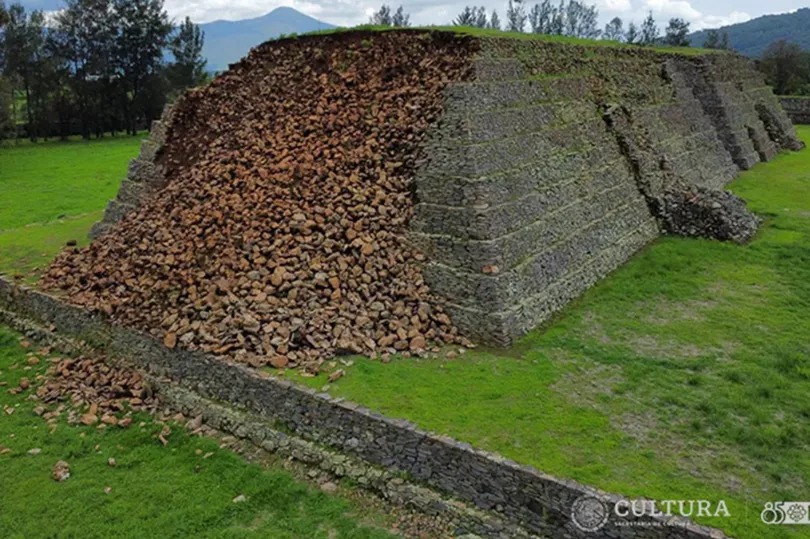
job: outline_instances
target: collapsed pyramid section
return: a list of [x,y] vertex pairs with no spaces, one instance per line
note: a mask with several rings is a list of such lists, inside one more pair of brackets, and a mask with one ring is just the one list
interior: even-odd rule
[[724,186],[741,171],[780,152],[802,146],[776,98],[747,60],[730,54],[683,54],[628,47],[564,44],[533,39],[481,38],[457,33],[401,30],[381,32],[355,31],[267,42],[208,86],[188,93],[156,124],[116,198],[92,233],[98,237],[88,248],[66,251],[54,262],[44,280],[45,287],[62,292],[68,301],[107,313],[115,322],[138,327],[173,345],[227,355],[255,366],[304,366],[315,371],[323,360],[339,353],[423,353],[435,344],[474,341],[506,345],[545,321],[663,232],[745,242],[755,234],[758,221]]
[[471,77],[472,40],[447,34],[366,32],[334,35],[319,39],[292,39],[264,44],[208,86],[188,93],[156,127],[156,139],[149,141],[103,223],[96,227],[97,239],[86,249],[65,252],[53,264],[43,283],[47,288],[65,290],[68,301],[107,313],[117,323],[134,326],[160,337],[166,344],[233,356],[255,366],[315,366],[336,353],[371,353],[388,350],[423,353],[431,342],[457,342],[460,337],[441,305],[430,293],[420,270],[424,258],[405,237],[413,210],[412,177],[423,156],[427,128],[442,113],[443,91],[449,83]]

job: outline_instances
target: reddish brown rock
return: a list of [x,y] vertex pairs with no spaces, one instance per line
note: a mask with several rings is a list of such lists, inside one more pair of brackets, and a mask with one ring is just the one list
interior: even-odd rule
[[70,467],[68,463],[61,460],[56,462],[52,470],[52,478],[58,482],[62,482],[66,480],[70,477]]
[[276,355],[270,360],[270,364],[274,367],[278,369],[286,367],[289,363],[288,357],[281,355]]
[[172,332],[168,332],[164,337],[164,342],[165,346],[169,348],[173,348],[176,346],[177,342],[177,335]]
[[190,92],[176,104],[164,151],[159,156],[168,184],[86,248],[66,250],[59,256],[41,282],[46,288],[63,290],[70,302],[108,313],[114,322],[150,332],[170,347],[201,350],[258,365],[256,358],[286,357],[286,367],[301,367],[314,371],[325,358],[344,352],[372,354],[380,348],[425,350],[429,341],[459,342],[456,330],[423,280],[422,268],[425,258],[406,238],[413,210],[412,179],[421,159],[428,126],[441,115],[445,86],[472,77],[473,41],[465,37],[413,32],[356,33],[269,42],[207,86]]
[[421,335],[415,335],[411,340],[409,346],[412,351],[419,351],[424,350],[427,344],[425,338]]

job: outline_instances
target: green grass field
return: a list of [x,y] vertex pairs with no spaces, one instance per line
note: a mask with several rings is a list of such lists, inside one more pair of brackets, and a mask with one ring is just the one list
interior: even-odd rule
[[[51,538],[56,537],[105,538],[201,537],[212,538],[375,538],[392,537],[380,528],[390,526],[389,516],[355,498],[329,495],[297,481],[277,463],[267,467],[249,463],[210,439],[191,436],[177,425],[166,448],[154,436],[163,428],[145,414],[129,429],[112,428],[100,431],[93,427],[72,427],[63,422],[50,434],[46,422],[32,413],[37,403],[26,398],[28,394],[12,395],[6,393],[24,376],[32,380],[45,369],[45,361],[35,368],[26,364],[27,355],[14,333],[0,326],[0,538]],[[98,220],[108,199],[114,197],[129,160],[137,154],[141,139],[118,137],[89,142],[50,143],[0,147],[0,272],[35,279],[41,269],[71,238],[83,243],[91,225]],[[73,476],[62,484],[50,479],[51,469],[57,460],[67,460]],[[107,466],[108,456],[117,459],[117,468]],[[241,504],[231,501],[241,494],[248,499]],[[38,455],[27,454],[33,448],[41,449]]]
[[[36,404],[22,395],[9,395],[4,388],[0,395],[0,535],[5,539],[72,537],[85,539],[178,537],[231,538],[356,538],[379,539],[393,536],[371,525],[384,519],[372,510],[295,481],[292,475],[276,465],[268,468],[250,463],[208,438],[192,436],[175,424],[165,447],[155,437],[163,428],[146,415],[138,416],[130,428],[106,428],[60,425],[51,433],[46,422],[32,412]],[[31,368],[15,334],[0,327],[0,381],[14,388],[22,376],[32,379],[45,370],[46,361]],[[51,479],[51,468],[59,459],[69,462],[72,477],[61,483]],[[243,494],[245,502],[235,504],[233,499]],[[107,465],[110,457],[116,459],[116,467]],[[30,449],[40,449],[37,455],[29,454]]]
[[128,161],[137,155],[142,137],[119,136],[89,141],[51,142],[38,144],[23,143],[18,146],[8,145],[0,146],[0,227],[0,273],[25,276],[29,281],[34,280],[43,266],[70,240],[76,240],[79,245],[85,244],[90,226],[100,219],[107,201],[114,198],[121,180],[125,177]]
[[[697,519],[739,537],[774,538],[810,537],[810,527],[764,526],[758,517],[766,501],[806,500],[810,494],[810,283],[810,150],[782,156],[743,174],[730,187],[766,220],[756,239],[748,246],[670,237],[661,238],[563,312],[554,322],[533,332],[509,350],[472,350],[453,360],[396,359],[388,364],[355,357],[345,376],[327,390],[393,416],[407,418],[427,429],[444,433],[562,477],[571,478],[620,494],[653,498],[726,500],[732,517]],[[70,152],[70,144],[0,149],[0,186],[15,185],[16,219],[0,213],[11,229],[0,233],[0,271],[26,273],[55,254],[66,240],[85,233],[125,172],[126,160],[137,152],[137,143],[130,138],[129,154],[116,146],[120,141],[102,141],[89,153]],[[89,189],[80,210],[52,209],[93,175],[74,174],[70,154],[88,168],[93,159],[113,177],[110,193]],[[52,198],[26,198],[23,179],[48,170],[52,152],[61,156],[66,170],[52,175]],[[10,446],[10,431],[21,437],[45,435],[33,429],[40,421],[22,412],[9,431],[0,432],[0,443]],[[0,480],[25,481],[28,454],[13,460],[4,454]],[[155,459],[167,454],[147,435],[140,439],[134,433],[124,434],[128,451],[146,451]],[[52,447],[84,447],[74,428],[65,427]],[[145,465],[130,480],[146,484],[159,469]],[[289,372],[286,376],[317,388],[327,386],[326,375],[302,379]],[[19,361],[19,353],[6,335],[7,364]],[[105,155],[107,143],[113,152],[120,151],[117,174]],[[76,490],[77,503],[93,506],[99,499]],[[189,519],[204,499],[189,493]],[[211,533],[229,536],[229,522]],[[37,507],[39,502],[29,499],[14,508]],[[810,143],[810,127],[802,127],[799,134]],[[64,222],[53,221],[56,211],[67,213]],[[15,371],[0,366],[3,376],[16,376]],[[196,480],[180,473],[180,482]],[[49,493],[41,504],[55,502]],[[104,477],[93,488],[103,489]]]
[[[752,209],[767,220],[755,240],[747,247],[705,240],[669,237],[658,240],[568,308],[554,322],[531,333],[509,350],[473,350],[453,360],[396,359],[387,365],[359,357],[329,392],[358,402],[391,416],[410,419],[420,426],[533,465],[546,472],[626,495],[665,499],[726,499],[733,517],[697,519],[737,536],[763,538],[810,537],[810,527],[765,526],[759,516],[765,502],[810,499],[810,170],[809,150],[780,156],[741,175],[729,188],[747,200]],[[326,372],[316,378],[296,378],[317,389],[327,385]],[[799,134],[810,143],[810,127],[802,127]]]

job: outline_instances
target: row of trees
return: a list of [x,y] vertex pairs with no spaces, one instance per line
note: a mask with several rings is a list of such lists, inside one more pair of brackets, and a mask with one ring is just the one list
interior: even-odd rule
[[[0,137],[24,134],[33,140],[44,137],[80,134],[87,138],[120,131],[134,133],[159,115],[165,103],[186,88],[204,83],[208,77],[202,55],[204,35],[187,17],[177,28],[168,18],[162,0],[66,0],[64,9],[48,19],[41,11],[27,12],[21,4],[13,4],[7,10],[0,0]],[[666,44],[688,46],[689,23],[681,19],[671,19],[662,36],[651,12],[639,26],[632,22],[625,28],[621,18],[614,18],[602,29],[597,27],[598,13],[596,7],[577,0],[561,0],[558,5],[545,0],[528,8],[523,0],[509,0],[503,25],[495,10],[488,14],[484,7],[467,6],[452,22],[457,25],[589,38],[598,38],[639,45]],[[785,94],[810,93],[810,55],[792,44],[780,42],[770,46],[759,63],[777,92]],[[373,24],[389,26],[410,26],[410,17],[400,5],[395,11],[385,5],[370,18]],[[710,48],[729,48],[728,34],[709,29],[704,46]]]
[[[202,56],[203,34],[188,18],[176,29],[170,20],[161,0],[65,0],[65,8],[48,19],[42,11],[27,12],[20,3],[12,4],[8,9],[0,2],[0,127],[8,135],[19,136],[18,119],[23,118],[25,135],[35,142],[38,138],[79,134],[86,138],[121,131],[133,134],[159,115],[166,101],[183,89],[204,82],[207,76]],[[173,57],[171,64],[164,60],[170,52]]]
[[[482,28],[503,29],[508,31],[567,36],[590,39],[605,39],[629,44],[652,45],[690,46],[688,37],[690,24],[681,18],[671,18],[662,36],[651,11],[640,25],[630,21],[626,28],[622,19],[615,16],[602,30],[598,25],[598,11],[595,5],[590,5],[578,0],[560,0],[559,4],[546,0],[528,7],[525,0],[508,0],[503,26],[496,10],[488,14],[484,7],[466,6],[453,20],[454,25]],[[387,5],[383,5],[371,18],[371,24],[390,26],[409,26],[409,17],[401,5],[395,12]],[[709,29],[704,48],[730,49],[728,34]]]
[[410,15],[405,13],[403,6],[399,6],[396,11],[392,11],[390,7],[384,4],[380,9],[371,16],[370,21],[371,25],[382,26],[405,27],[410,26]]

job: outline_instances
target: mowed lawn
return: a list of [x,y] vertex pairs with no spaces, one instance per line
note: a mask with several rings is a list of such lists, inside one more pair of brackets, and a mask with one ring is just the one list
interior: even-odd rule
[[[298,481],[276,461],[266,466],[250,463],[213,440],[190,435],[179,425],[174,425],[166,447],[156,438],[163,427],[146,415],[138,416],[128,429],[69,426],[63,420],[53,432],[33,411],[38,403],[27,398],[35,388],[17,395],[7,393],[24,377],[33,380],[47,368],[48,356],[20,346],[18,335],[0,325],[0,539],[28,539],[62,537],[91,538],[150,538],[154,537],[380,539],[393,536],[382,529],[391,525],[390,515],[351,494],[351,488],[341,487],[341,495],[329,495]],[[0,273],[24,275],[29,282],[65,244],[71,238],[84,243],[91,224],[99,219],[107,200],[114,197],[129,160],[139,152],[140,136],[88,142],[49,143],[16,147],[0,146]],[[59,459],[70,463],[72,477],[60,484],[51,479],[51,469]],[[37,366],[28,364],[31,355],[41,360]],[[108,458],[116,459],[116,467],[108,466]],[[244,502],[232,501],[242,495]]]
[[[570,478],[627,496],[643,496],[659,500],[702,499],[727,502],[732,517],[695,519],[742,538],[810,537],[810,526],[765,526],[759,518],[765,502],[810,500],[810,150],[782,155],[743,174],[729,187],[766,221],[753,243],[743,246],[706,240],[662,237],[566,309],[558,319],[530,334],[509,350],[474,350],[452,360],[394,359],[390,365],[357,357],[337,384],[327,385],[327,372],[315,378],[288,377],[363,404],[391,416],[410,419],[423,428],[443,433],[565,478]],[[800,127],[800,135],[810,143],[810,127]]]
[[93,223],[100,219],[107,201],[114,197],[121,181],[125,176],[128,162],[137,155],[143,136],[118,136],[98,140],[60,142],[9,144],[0,145],[0,273],[25,276],[28,281],[33,281],[50,259],[70,240],[75,240],[80,245],[86,244],[88,232]]

